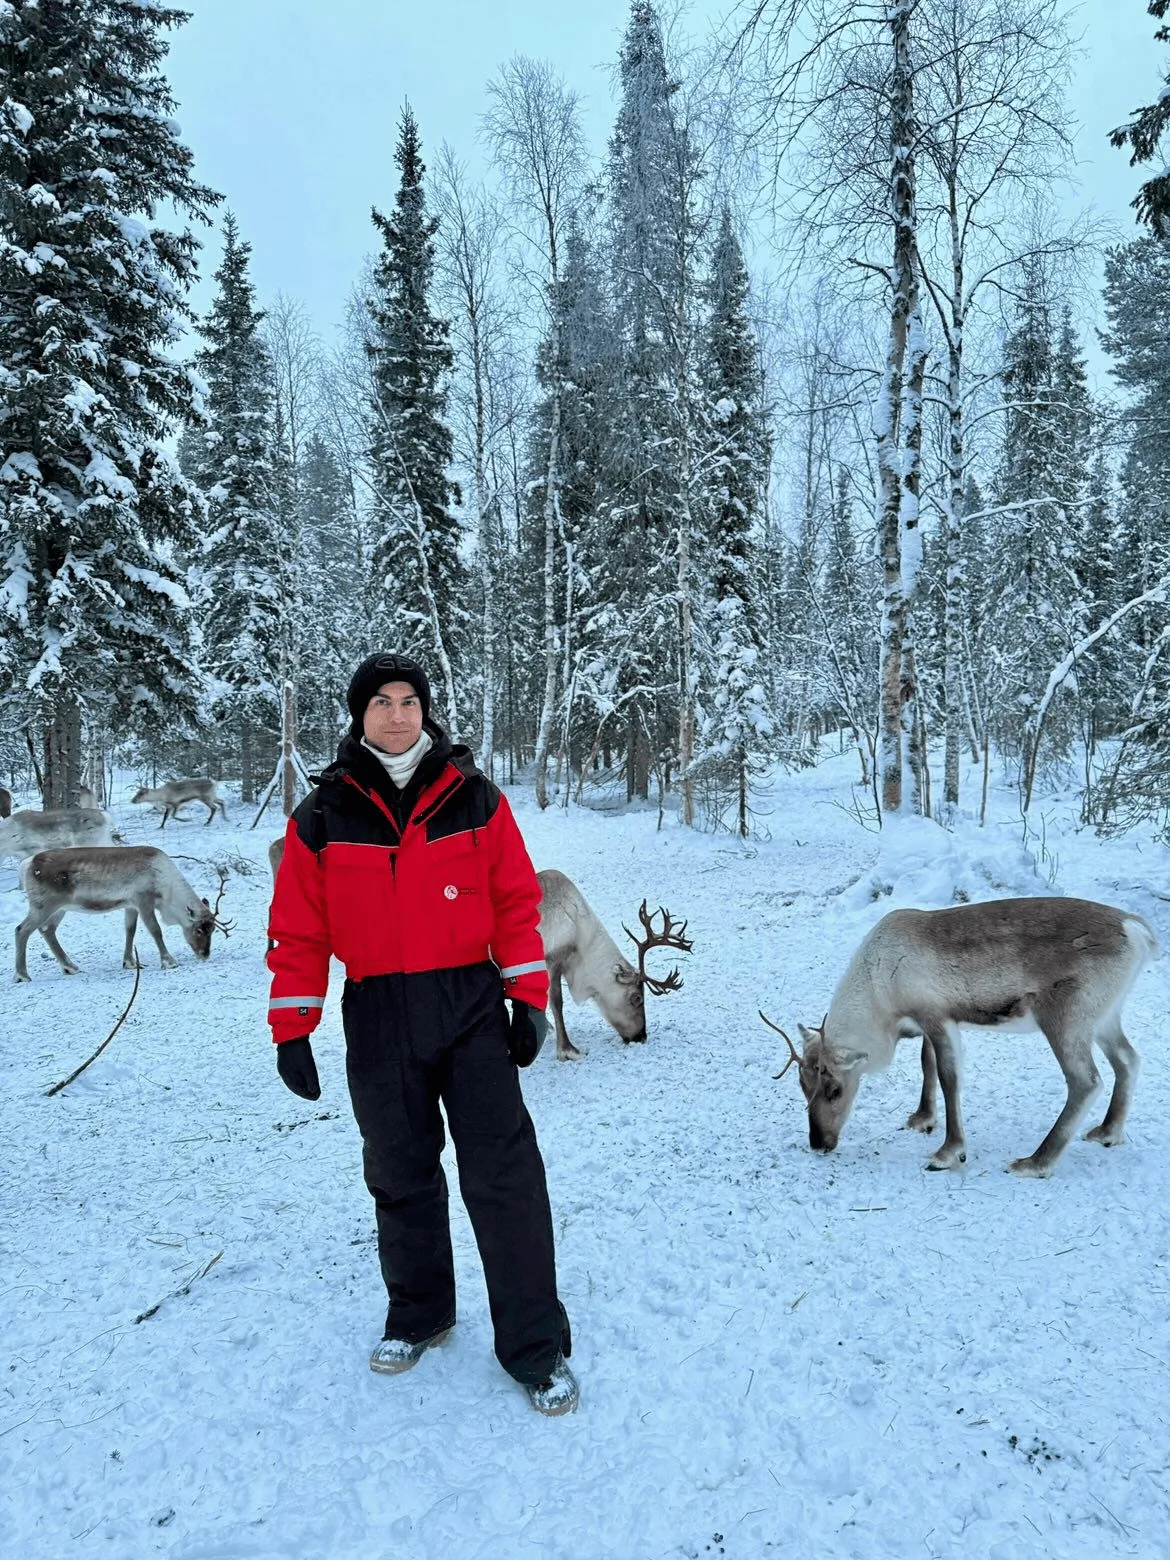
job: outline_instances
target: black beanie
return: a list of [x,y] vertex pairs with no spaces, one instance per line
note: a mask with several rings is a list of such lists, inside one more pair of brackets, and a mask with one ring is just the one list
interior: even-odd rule
[[417,663],[405,657],[384,652],[368,658],[359,665],[352,678],[347,693],[347,705],[352,718],[353,736],[360,738],[363,733],[363,717],[371,699],[381,687],[390,682],[400,681],[410,684],[418,695],[424,721],[428,718],[430,710],[430,686],[425,673]]

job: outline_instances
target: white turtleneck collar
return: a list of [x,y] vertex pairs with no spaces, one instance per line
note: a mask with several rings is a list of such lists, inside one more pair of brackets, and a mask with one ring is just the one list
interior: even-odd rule
[[424,729],[415,743],[401,754],[390,754],[369,743],[363,735],[360,743],[378,759],[397,788],[401,790],[407,785],[420,762],[433,745],[432,738]]

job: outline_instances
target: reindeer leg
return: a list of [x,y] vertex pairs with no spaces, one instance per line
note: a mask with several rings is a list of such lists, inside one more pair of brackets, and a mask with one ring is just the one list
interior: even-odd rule
[[942,1170],[954,1168],[966,1162],[966,1141],[961,1115],[959,1091],[959,1047],[958,1032],[954,1024],[947,1023],[923,1037],[932,1044],[944,1101],[946,1130],[944,1142],[927,1163],[929,1170]]
[[1075,1028],[1068,1020],[1066,1007],[1059,1012],[1041,1012],[1038,1005],[1035,1016],[1038,1024],[1048,1039],[1065,1077],[1068,1092],[1066,1102],[1052,1128],[1032,1155],[1011,1162],[1007,1168],[1016,1175],[1033,1178],[1047,1177],[1070,1141],[1078,1123],[1101,1080],[1093,1058],[1091,1032]]
[[29,982],[31,978],[28,972],[26,958],[28,940],[37,928],[36,918],[31,914],[17,926],[15,933],[16,956],[15,969],[15,979],[17,983]]
[[549,1005],[552,1012],[556,1034],[556,1055],[558,1060],[572,1061],[581,1059],[582,1053],[568,1038],[563,1016],[563,991],[560,973],[554,974],[550,973]]
[[208,817],[205,821],[205,826],[210,825],[214,818],[216,810],[214,805],[204,803],[208,810]]
[[153,908],[143,907],[141,911],[141,920],[154,941],[160,955],[161,964],[163,968],[177,968],[177,962],[170,954],[166,946],[162,931]]
[[164,805],[163,814],[160,824],[160,830],[164,827],[171,810]]
[[135,969],[137,964],[134,947],[138,916],[137,909],[127,906],[124,912],[125,936],[123,963],[123,969]]
[[62,920],[65,912],[61,911],[52,917],[41,929],[41,933],[56,958],[64,973],[70,975],[78,972],[78,968],[64,951],[57,938],[56,931]]
[[1098,1142],[1107,1147],[1117,1146],[1125,1142],[1124,1127],[1137,1074],[1140,1068],[1140,1057],[1121,1029],[1119,1021],[1115,1019],[1097,1038],[1097,1042],[1109,1061],[1115,1076],[1114,1088],[1106,1114],[1101,1124],[1084,1134],[1087,1140]]
[[936,1091],[938,1080],[938,1072],[934,1049],[930,1039],[924,1035],[922,1039],[921,1052],[922,1084],[918,1107],[906,1120],[903,1128],[929,1134],[936,1129]]

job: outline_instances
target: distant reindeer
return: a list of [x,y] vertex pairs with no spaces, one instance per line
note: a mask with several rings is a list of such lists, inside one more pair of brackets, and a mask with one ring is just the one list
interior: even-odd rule
[[112,821],[108,814],[98,809],[68,808],[40,812],[26,809],[18,810],[0,822],[0,856],[7,854],[27,856],[44,849],[88,845],[109,845],[112,841]]
[[556,1032],[556,1055],[559,1060],[579,1060],[582,1053],[568,1038],[563,1015],[562,979],[566,981],[576,1003],[594,1000],[609,1023],[626,1043],[646,1041],[645,990],[657,995],[681,988],[682,978],[676,967],[663,979],[652,978],[645,970],[645,955],[656,946],[690,953],[693,943],[685,937],[686,921],[675,927],[669,912],[661,908],[653,914],[662,916],[662,929],[656,929],[644,899],[638,915],[646,936],[642,940],[623,928],[639,950],[636,969],[623,955],[575,884],[562,872],[548,868],[537,873],[543,893],[540,909],[540,928],[550,980],[550,1004]]
[[133,804],[146,803],[160,806],[164,809],[160,827],[164,827],[168,817],[178,814],[178,810],[189,801],[199,801],[209,810],[205,824],[211,824],[218,807],[226,821],[226,807],[219,795],[216,782],[207,778],[175,779],[155,788],[140,788],[131,800]]
[[100,810],[102,805],[101,799],[91,787],[82,785],[79,789],[79,806],[84,809],[95,810]]
[[27,943],[33,932],[39,929],[65,974],[77,973],[77,967],[61,947],[55,931],[68,910],[102,913],[121,908],[125,911],[124,968],[135,968],[134,941],[139,916],[156,944],[163,969],[176,967],[176,962],[167,949],[159,921],[178,926],[192,951],[201,959],[209,958],[212,933],[218,929],[227,934],[233,923],[217,919],[227,875],[220,868],[220,891],[214,908],[196,894],[167,854],[151,846],[87,847],[41,851],[22,867],[21,884],[28,898],[29,913],[16,930],[16,981],[29,982],[26,958]]
[[12,809],[12,796],[9,790],[0,785],[0,819],[7,819],[11,815]]
[[1159,951],[1155,933],[1142,918],[1105,904],[1066,898],[1028,898],[984,902],[931,911],[900,909],[884,917],[863,940],[837,988],[821,1027],[801,1030],[803,1053],[784,1035],[791,1053],[779,1078],[795,1061],[808,1108],[810,1146],[827,1153],[835,1149],[864,1075],[889,1066],[899,1037],[923,1036],[924,1087],[920,1107],[906,1124],[926,1132],[934,1127],[933,1053],[946,1107],[946,1139],[928,1162],[929,1170],[949,1169],[966,1162],[966,1144],[959,1099],[959,1027],[965,1026],[1042,1030],[1062,1068],[1068,1099],[1050,1131],[1032,1155],[1013,1161],[1008,1168],[1021,1177],[1046,1177],[1065,1148],[1100,1081],[1091,1051],[1095,1041],[1109,1061],[1116,1079],[1105,1118],[1085,1136],[1107,1147],[1124,1142],[1124,1126],[1140,1061],[1121,1027],[1121,1007],[1139,972]]

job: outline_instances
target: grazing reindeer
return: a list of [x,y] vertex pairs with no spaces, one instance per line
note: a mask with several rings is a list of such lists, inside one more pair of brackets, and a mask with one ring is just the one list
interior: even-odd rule
[[112,821],[107,813],[97,809],[68,808],[45,811],[19,810],[0,823],[0,855],[11,854],[23,857],[45,849],[76,846],[108,846],[112,840]]
[[639,949],[637,969],[627,961],[575,884],[565,874],[550,868],[537,873],[543,893],[540,909],[540,928],[550,980],[550,1002],[557,1038],[557,1059],[579,1060],[582,1053],[568,1038],[564,1023],[562,977],[577,1004],[593,999],[610,1024],[626,1043],[646,1041],[645,989],[656,995],[681,988],[682,978],[676,967],[661,981],[648,975],[645,968],[646,953],[656,945],[690,953],[693,943],[685,937],[686,921],[675,927],[669,912],[661,908],[656,913],[663,917],[662,930],[655,930],[644,899],[638,915],[646,935],[640,940],[623,927]]
[[125,914],[124,968],[135,968],[134,939],[139,916],[156,944],[163,969],[177,966],[166,946],[158,920],[180,927],[184,939],[199,959],[208,959],[213,930],[229,932],[233,923],[219,920],[218,911],[227,876],[220,870],[220,891],[214,908],[197,896],[166,853],[152,847],[86,847],[41,851],[22,867],[21,882],[28,899],[29,913],[16,930],[16,982],[29,981],[26,959],[27,944],[32,933],[39,929],[66,975],[78,972],[57,939],[56,929],[69,909],[100,913],[123,907]]
[[12,810],[12,796],[9,790],[0,785],[0,819],[6,819],[10,817]]
[[919,1109],[906,1125],[926,1131],[933,1129],[933,1071],[927,1071],[927,1042],[933,1053],[946,1107],[946,1139],[927,1164],[930,1170],[950,1169],[966,1161],[966,1144],[959,1099],[958,1027],[1040,1028],[1049,1042],[1066,1079],[1067,1100],[1054,1125],[1032,1155],[1013,1161],[1008,1168],[1019,1176],[1046,1177],[1065,1148],[1100,1081],[1091,1051],[1095,1041],[1110,1062],[1116,1080],[1104,1120],[1085,1136],[1108,1147],[1120,1144],[1139,1064],[1138,1055],[1121,1029],[1121,1006],[1140,971],[1160,951],[1153,931],[1142,918],[1104,904],[1065,898],[1029,898],[984,902],[931,911],[897,910],[884,917],[863,940],[839,984],[822,1025],[812,1031],[800,1025],[805,1050],[799,1054],[789,1039],[789,1067],[795,1060],[808,1108],[810,1146],[826,1152],[834,1150],[865,1073],[888,1066],[899,1037],[923,1035],[924,1088]]
[[145,803],[162,805],[163,813],[160,828],[164,827],[169,816],[178,816],[178,810],[189,801],[200,801],[208,810],[208,817],[204,822],[209,825],[212,821],[217,808],[222,812],[225,822],[227,817],[225,804],[219,796],[216,782],[207,778],[171,780],[156,788],[140,788],[132,799],[132,804]]

